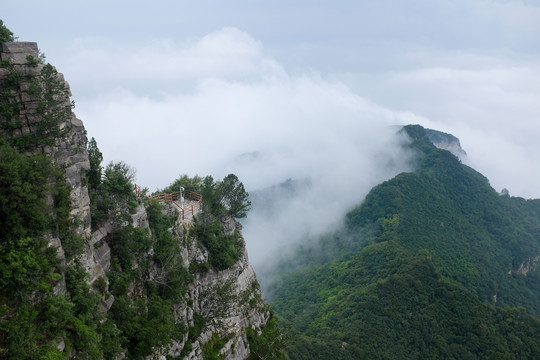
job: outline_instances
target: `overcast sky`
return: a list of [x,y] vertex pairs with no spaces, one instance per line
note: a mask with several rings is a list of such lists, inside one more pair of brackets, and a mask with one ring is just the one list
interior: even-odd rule
[[[0,17],[21,41],[34,41],[70,83],[77,116],[84,121],[89,137],[95,137],[107,161],[124,161],[137,169],[137,183],[152,190],[165,187],[181,174],[222,177],[231,171],[237,173],[250,192],[290,178],[316,179],[310,195],[291,208],[317,221],[306,221],[305,232],[329,228],[346,210],[363,198],[371,186],[405,169],[406,154],[395,151],[400,140],[393,138],[390,126],[417,123],[458,136],[468,156],[467,163],[486,175],[497,192],[506,187],[511,195],[534,199],[540,196],[540,1],[470,0],[259,1],[255,0],[207,1],[95,1],[89,2],[20,0],[3,3]],[[338,202],[334,217],[317,217],[319,201],[331,208]],[[250,237],[259,237],[263,226],[275,227],[274,221],[246,227]]]

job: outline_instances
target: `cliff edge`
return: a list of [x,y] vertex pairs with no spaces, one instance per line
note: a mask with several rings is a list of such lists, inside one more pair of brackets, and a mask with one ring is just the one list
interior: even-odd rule
[[[166,203],[149,202],[135,190],[123,164],[109,164],[104,170],[98,163],[101,180],[93,184],[88,178],[92,168],[84,123],[74,115],[69,85],[53,66],[42,62],[36,42],[9,42],[1,44],[0,59],[0,130],[1,160],[3,164],[41,161],[53,170],[39,173],[43,181],[31,184],[39,190],[33,198],[23,194],[19,198],[35,203],[31,215],[24,215],[24,209],[11,210],[7,201],[0,210],[1,225],[8,226],[20,213],[27,217],[24,227],[4,232],[1,250],[3,278],[0,290],[0,357],[31,358],[38,355],[59,358],[120,359],[124,358],[245,359],[263,355],[269,358],[285,358],[282,347],[264,348],[265,337],[281,338],[271,311],[263,302],[256,276],[249,262],[239,223],[225,213],[218,216],[206,211],[191,222],[178,221],[178,210]],[[216,252],[209,248],[209,241],[221,241],[234,250],[234,262],[216,267],[211,261]],[[15,178],[0,177],[1,190],[12,196],[17,186]],[[44,259],[31,275],[23,257]],[[30,182],[29,177],[37,170],[30,167],[20,182]],[[25,246],[27,239],[36,239],[34,247]],[[14,293],[20,284],[25,284],[25,291]]]

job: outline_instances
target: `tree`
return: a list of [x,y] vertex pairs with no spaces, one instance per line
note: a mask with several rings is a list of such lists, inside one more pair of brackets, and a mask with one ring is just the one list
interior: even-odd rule
[[96,191],[90,192],[92,229],[96,229],[104,220],[111,219],[114,223],[119,224],[127,219],[124,219],[127,215],[124,210],[133,204],[137,206],[135,199],[134,186],[132,182],[135,177],[135,170],[128,165],[122,162],[110,162],[103,171],[103,181],[98,185]]
[[37,101],[36,113],[40,116],[40,120],[34,123],[34,134],[37,145],[54,145],[58,138],[65,138],[70,130],[71,109],[74,107],[74,103],[69,103],[69,91],[64,82],[60,77],[56,69],[51,64],[46,64],[41,71],[39,77],[30,84],[30,89]]
[[0,43],[6,42],[10,42],[14,41],[14,39],[13,32],[8,29],[4,24],[2,20],[0,18]]
[[98,147],[96,140],[92,137],[88,145],[88,152],[90,164],[90,169],[88,173],[88,180],[90,189],[96,190],[101,182],[102,168],[101,163],[103,160],[103,156]]
[[111,195],[120,199],[129,199],[133,194],[133,182],[135,178],[135,170],[128,165],[121,161],[116,163],[110,162],[105,169],[105,175],[103,185],[104,190]]
[[205,213],[214,214],[219,214],[222,210],[222,205],[221,205],[218,193],[217,194],[216,184],[212,176],[206,176],[203,180],[201,188],[201,194],[203,198],[203,209]]
[[180,187],[182,187],[186,190],[194,191],[196,192],[200,192],[203,179],[196,175],[194,177],[190,177],[186,174],[182,175],[171,184],[162,190],[158,190],[157,192],[168,193],[178,192]]
[[46,214],[47,205],[44,200],[47,189],[47,178],[52,170],[50,160],[41,155],[27,156],[22,155],[9,145],[0,139],[0,238],[3,242],[7,239],[16,240],[21,237],[41,235],[46,229],[48,221]]
[[277,318],[275,317],[273,312],[270,309],[270,317],[259,333],[255,330],[251,328],[246,328],[246,332],[248,343],[249,343],[250,353],[248,360],[288,360],[289,358],[286,353],[286,338],[279,327]]
[[244,218],[251,207],[251,201],[248,200],[249,194],[245,190],[244,186],[239,180],[237,176],[233,174],[228,174],[219,185],[219,192],[221,195],[222,203],[231,216],[235,218]]

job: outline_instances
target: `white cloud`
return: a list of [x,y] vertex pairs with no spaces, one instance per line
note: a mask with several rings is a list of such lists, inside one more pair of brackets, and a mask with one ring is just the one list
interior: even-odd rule
[[[287,202],[288,210],[270,220],[253,212],[248,219],[264,230],[253,234],[246,223],[247,242],[272,243],[288,234],[296,236],[330,227],[335,218],[325,216],[317,203],[321,201],[337,215],[359,200],[372,184],[392,174],[376,167],[384,160],[374,158],[375,153],[384,153],[383,159],[400,157],[386,144],[392,141],[386,125],[416,123],[458,135],[473,167],[485,174],[497,190],[507,187],[512,195],[540,198],[540,144],[540,101],[539,62],[540,6],[534,1],[478,0],[335,2],[294,2],[279,0],[268,3],[233,1],[208,4],[165,1],[158,4],[130,3],[129,10],[122,3],[107,4],[107,13],[100,6],[73,4],[52,0],[43,5],[33,4],[29,13],[25,2],[12,2],[4,8],[3,21],[24,40],[36,41],[71,84],[77,113],[84,121],[90,136],[95,136],[107,159],[124,160],[138,169],[138,182],[153,189],[165,186],[181,173],[222,176],[235,171],[251,190],[273,184],[289,177],[317,179],[297,200]],[[256,163],[238,155],[260,151]],[[292,214],[305,214],[303,221]],[[313,68],[322,74],[305,72]],[[249,248],[253,258],[260,255]]]
[[[290,74],[278,62],[266,55],[263,46],[246,33],[233,28],[226,28],[180,46],[169,42],[160,42],[134,49],[115,48],[98,43],[76,56],[77,72],[86,67],[95,67],[100,70],[84,80],[103,88],[99,95],[78,101],[77,111],[108,160],[124,160],[138,170],[138,183],[154,190],[166,186],[181,174],[221,177],[231,172],[236,173],[251,192],[289,179],[309,179],[311,185],[293,199],[277,200],[281,211],[270,214],[255,209],[245,222],[245,233],[251,258],[256,265],[262,263],[272,251],[291,241],[328,230],[339,223],[346,211],[359,202],[373,185],[406,168],[406,155],[396,151],[397,145],[390,125],[415,123],[452,133],[461,139],[471,165],[486,175],[497,190],[507,187],[513,195],[540,196],[537,180],[540,176],[536,166],[539,160],[538,127],[540,85],[533,81],[540,73],[535,61],[462,52],[408,54],[419,66],[414,69],[384,73],[371,78],[362,89],[387,108],[378,105],[356,94],[341,81],[331,81],[316,73]],[[399,166],[385,167],[380,164],[391,163],[391,159]],[[147,90],[141,89],[137,83],[152,87]],[[242,154],[259,153],[254,159]],[[389,108],[406,109],[402,113]],[[156,88],[163,92],[156,97]]]
[[[181,174],[222,177],[229,173],[236,173],[250,191],[274,185],[289,179],[308,179],[311,185],[294,199],[285,199],[281,210],[270,217],[254,210],[245,224],[245,233],[251,258],[255,264],[262,262],[271,250],[309,234],[313,235],[329,229],[343,218],[346,211],[363,199],[372,186],[407,168],[406,154],[399,150],[400,141],[391,125],[420,121],[414,114],[395,112],[381,107],[355,94],[341,83],[328,81],[316,74],[290,75],[272,59],[264,55],[262,45],[236,29],[226,29],[204,37],[199,42],[174,52],[174,62],[166,62],[156,75],[169,73],[172,78],[194,76],[187,71],[177,69],[176,63],[194,62],[198,57],[217,55],[213,60],[201,64],[193,87],[186,91],[173,91],[156,98],[141,95],[124,88],[111,89],[94,98],[78,101],[77,113],[84,120],[90,136],[94,136],[107,160],[123,160],[137,169],[137,182],[143,187],[164,188]],[[146,52],[115,54],[113,58],[99,62],[101,68],[116,58],[124,58],[126,74],[115,74],[119,78],[131,73],[137,79],[148,75],[134,70],[137,63],[150,63],[170,55],[164,50],[160,53]],[[256,152],[260,155],[253,161],[241,161],[243,154]],[[239,67],[232,71],[226,66],[234,62]]]
[[540,162],[539,124],[540,102],[534,100],[540,98],[540,83],[534,80],[540,78],[540,68],[534,58],[515,60],[511,58],[488,61],[483,67],[481,63],[473,60],[467,68],[461,58],[479,59],[473,55],[467,56],[460,53],[458,61],[451,55],[438,63],[445,63],[449,66],[419,68],[414,70],[388,73],[372,81],[372,94],[380,103],[397,108],[403,108],[425,117],[420,123],[426,126],[451,133],[459,137],[469,156],[470,164],[489,178],[493,187],[498,190],[504,187],[508,188],[511,194],[528,198],[540,196],[540,188],[538,181],[540,170],[536,165]]
[[[281,55],[279,63],[248,33],[229,27],[196,39],[180,40],[176,34],[165,40],[118,43],[111,40],[83,38],[59,67],[73,87],[78,113],[108,159],[124,160],[138,169],[138,182],[153,189],[165,186],[181,173],[222,176],[235,171],[251,190],[274,184],[287,178],[318,178],[317,182],[299,203],[290,202],[290,208],[314,221],[296,229],[303,233],[326,227],[337,218],[319,217],[315,194],[322,194],[339,180],[334,200],[343,204],[337,213],[360,200],[371,185],[392,173],[377,173],[373,153],[384,150],[391,136],[385,130],[387,125],[416,123],[452,133],[460,138],[472,165],[486,175],[497,190],[506,186],[514,196],[539,197],[540,155],[538,116],[540,95],[537,36],[540,22],[539,8],[519,2],[493,1],[466,1],[434,3],[419,0],[405,6],[392,1],[384,1],[364,6],[338,7],[330,11],[317,7],[314,16],[302,23],[311,36],[303,35],[299,27],[286,22],[276,31],[280,34],[290,33],[302,39],[287,38],[272,44],[272,53]],[[239,154],[260,152],[257,163],[237,161]],[[306,64],[327,71],[323,75],[303,72]],[[261,232],[272,237],[273,224],[267,221],[268,231]],[[331,74],[344,69],[351,72],[343,76]],[[322,19],[328,20],[322,28],[314,27]]]
[[73,48],[73,53],[69,55],[62,70],[75,84],[84,84],[81,95],[90,91],[92,95],[118,87],[133,89],[141,94],[157,94],[191,87],[199,79],[213,77],[223,79],[246,80],[263,76],[270,71],[275,71],[278,66],[274,61],[263,56],[261,44],[246,33],[235,28],[227,27],[207,35],[198,40],[179,44],[171,40],[158,40],[141,44],[121,45],[101,39],[86,38],[77,40]]

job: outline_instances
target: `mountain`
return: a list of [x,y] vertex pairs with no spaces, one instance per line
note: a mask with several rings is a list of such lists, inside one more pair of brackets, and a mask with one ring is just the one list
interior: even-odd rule
[[249,203],[242,185],[232,173],[222,180],[183,177],[174,182],[174,192],[182,186],[187,190],[185,201],[192,205],[184,209],[162,194],[152,199],[133,182],[133,169],[121,162],[100,166],[103,157],[94,138],[88,141],[83,122],[75,117],[68,84],[52,65],[43,63],[36,43],[7,41],[3,35],[0,47],[0,359],[173,359],[255,359],[260,358],[285,359],[282,336],[273,313],[263,301],[257,279],[248,259],[241,227],[236,218],[244,216]]
[[346,228],[323,237],[314,245],[301,245],[292,260],[283,260],[275,270],[278,278],[270,290],[270,303],[290,333],[292,339],[289,354],[292,359],[492,359],[533,359],[540,358],[540,227],[540,201],[500,195],[492,189],[484,176],[464,164],[444,147],[458,150],[456,139],[415,125],[402,128],[411,139],[407,149],[416,153],[415,171],[400,174],[373,188],[362,203],[346,215]]
[[[459,161],[465,154],[456,137],[414,125],[401,129],[410,139],[406,152],[416,153],[414,171],[403,173],[373,188],[364,201],[346,215],[344,228],[319,238],[317,242],[298,246],[294,255],[280,262],[274,272],[279,276],[269,291],[272,310],[262,299],[260,287],[248,258],[240,222],[250,204],[241,182],[232,174],[221,180],[182,176],[158,194],[151,195],[133,183],[133,170],[123,162],[101,165],[103,157],[95,139],[88,140],[83,122],[75,117],[68,84],[52,65],[44,63],[35,43],[13,42],[13,34],[0,25],[0,359],[287,359],[285,339],[292,359],[515,359],[540,359],[540,201],[510,197],[507,192],[497,194],[484,176]],[[280,209],[276,198],[297,196],[311,186],[308,180],[291,180],[254,194],[252,203],[270,214]],[[277,321],[278,316],[288,332],[284,335]],[[254,152],[242,161],[258,157]]]

